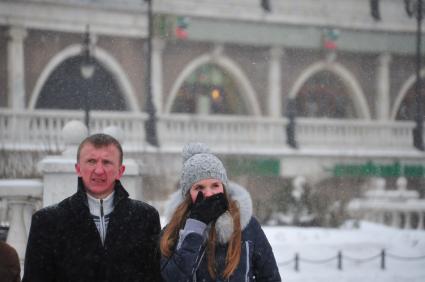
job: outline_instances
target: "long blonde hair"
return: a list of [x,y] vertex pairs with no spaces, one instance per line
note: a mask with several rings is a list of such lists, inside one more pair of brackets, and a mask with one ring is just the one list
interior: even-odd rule
[[[223,278],[228,279],[233,273],[239,264],[241,251],[241,240],[242,234],[240,222],[240,212],[236,201],[230,199],[225,191],[223,191],[228,202],[228,209],[233,221],[234,228],[227,247],[225,268],[223,272]],[[173,253],[179,237],[179,231],[183,228],[189,213],[192,201],[189,192],[183,201],[176,209],[170,221],[166,227],[160,241],[160,249],[163,256],[170,257]],[[215,279],[216,275],[215,257],[216,237],[216,233],[215,224],[213,223],[210,230],[207,245],[207,253],[208,271],[211,277]]]

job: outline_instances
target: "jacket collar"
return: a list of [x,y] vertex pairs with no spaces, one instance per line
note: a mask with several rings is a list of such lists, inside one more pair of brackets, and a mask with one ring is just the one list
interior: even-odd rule
[[[82,204],[88,208],[88,202],[87,197],[86,190],[81,177],[78,177],[78,188],[76,193],[72,196],[71,197],[71,202],[75,204],[80,203],[78,204]],[[114,193],[113,205],[116,206],[124,199],[129,197],[129,196],[128,192],[124,189],[120,181],[116,180],[115,182]]]

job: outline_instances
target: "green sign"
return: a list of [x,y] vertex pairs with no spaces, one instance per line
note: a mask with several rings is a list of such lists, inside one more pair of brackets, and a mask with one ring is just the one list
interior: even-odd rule
[[280,176],[280,161],[273,159],[230,159],[226,161],[226,165],[231,175],[252,175],[273,176]]
[[409,177],[425,177],[425,166],[416,164],[400,164],[399,162],[395,162],[391,164],[376,164],[371,161],[363,164],[337,164],[332,168],[327,170],[332,172],[333,176],[340,177],[344,176],[361,177],[370,177],[374,176],[379,177],[398,177],[402,176]]

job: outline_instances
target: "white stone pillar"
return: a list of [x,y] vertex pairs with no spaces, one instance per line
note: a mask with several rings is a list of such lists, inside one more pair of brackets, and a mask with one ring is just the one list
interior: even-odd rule
[[411,212],[405,212],[404,215],[404,219],[405,219],[403,228],[406,229],[410,229],[412,228],[411,221]]
[[41,160],[38,165],[43,177],[44,186],[42,203],[44,207],[55,204],[72,195],[77,191],[77,176],[75,170],[77,148],[79,144],[87,135],[88,131],[85,125],[81,121],[73,120],[66,124],[62,130],[63,137],[66,147],[62,155],[48,156]]
[[21,260],[25,257],[25,253],[27,241],[27,229],[25,225],[24,214],[24,209],[27,202],[23,200],[15,199],[10,199],[8,202],[10,217],[9,219],[10,227],[7,238],[7,243],[14,247],[17,251],[18,255]]
[[417,229],[419,230],[423,230],[424,228],[424,213],[423,211],[419,211],[418,214],[418,222]]
[[388,120],[390,111],[390,71],[391,55],[387,53],[379,54],[378,61],[377,71],[376,86],[376,110],[377,120]]
[[392,213],[391,222],[391,226],[395,228],[400,228],[400,215],[398,211],[393,211]]
[[381,224],[385,224],[385,212],[383,211],[377,211],[377,223]]
[[1,198],[0,201],[0,223],[3,223],[7,221],[7,199],[5,198]]
[[152,44],[152,88],[153,102],[159,115],[163,112],[163,95],[162,91],[163,91],[162,87],[163,83],[163,52],[165,45],[164,41],[161,39],[153,39]]
[[282,113],[282,98],[281,100],[282,92],[282,87],[281,82],[282,70],[281,61],[284,53],[281,47],[272,47],[269,52],[270,54],[269,66],[268,81],[268,112],[269,116],[274,117],[281,117]]
[[10,26],[8,33],[9,38],[8,45],[8,59],[7,57],[8,64],[7,68],[8,76],[8,104],[10,108],[15,109],[25,109],[25,78],[24,73],[25,69],[24,64],[24,40],[27,35],[27,32],[25,28],[16,26]]

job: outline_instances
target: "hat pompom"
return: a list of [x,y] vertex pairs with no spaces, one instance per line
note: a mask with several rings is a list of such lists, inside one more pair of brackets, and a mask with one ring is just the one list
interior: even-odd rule
[[193,156],[197,154],[207,153],[211,153],[211,152],[207,145],[203,143],[187,143],[183,148],[182,153],[183,163],[184,163]]

